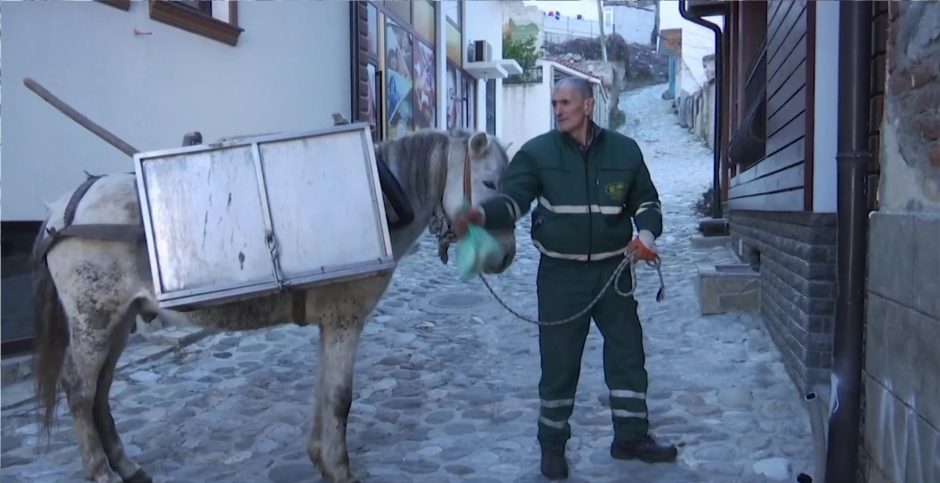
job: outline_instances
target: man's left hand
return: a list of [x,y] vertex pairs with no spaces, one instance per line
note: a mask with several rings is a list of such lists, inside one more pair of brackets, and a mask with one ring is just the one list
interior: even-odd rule
[[453,221],[455,234],[459,237],[463,237],[469,229],[469,224],[474,224],[480,226],[484,225],[485,221],[485,212],[472,207],[469,207],[467,211],[458,215]]
[[627,253],[632,253],[635,261],[655,261],[658,257],[655,244],[655,238],[651,232],[647,230],[640,230],[638,236],[631,240],[627,248]]

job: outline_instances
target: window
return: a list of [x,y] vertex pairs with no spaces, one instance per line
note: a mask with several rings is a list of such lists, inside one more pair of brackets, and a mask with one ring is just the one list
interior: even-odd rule
[[496,135],[496,79],[490,79],[486,81],[486,132],[492,135]]
[[405,1],[386,0],[369,2],[365,16],[367,30],[365,48],[358,53],[366,58],[365,67],[367,71],[364,76],[369,82],[368,88],[355,86],[355,90],[366,93],[365,110],[360,110],[359,115],[373,125],[373,133],[376,140],[392,138],[417,129],[437,127],[437,106],[436,27],[437,3],[429,0]]
[[[476,120],[475,97],[476,81],[463,71],[462,0],[375,0],[368,2],[352,2],[351,10],[355,16],[353,41],[356,70],[352,100],[356,119],[372,124],[375,141],[393,138],[410,131],[427,128],[474,128]],[[437,55],[446,55],[447,61],[443,76],[438,70]],[[437,45],[438,28],[443,29],[445,45]],[[443,24],[437,25],[438,7],[447,19]],[[438,112],[438,96],[444,96],[443,113]],[[442,114],[442,126],[436,120]],[[438,75],[442,80],[438,86]]]
[[436,126],[436,67],[434,61],[435,57],[433,48],[418,40],[415,44],[415,70],[414,75],[415,85],[414,89],[415,99],[415,128],[432,128]]
[[462,60],[462,38],[461,33],[458,27],[449,22],[447,23],[446,40],[447,57],[449,61],[459,65]]
[[434,45],[435,39],[435,15],[436,11],[434,5],[427,0],[418,0],[413,2],[414,16],[414,25],[416,34],[426,42]]
[[393,15],[400,22],[406,24],[412,24],[411,7],[411,0],[386,0],[382,3],[385,10]]
[[234,46],[237,44],[238,37],[243,30],[237,26],[237,2],[233,0],[213,1],[208,0],[190,1],[180,1],[150,0],[149,5],[151,18],[157,21]]
[[378,54],[378,11],[374,6],[369,5],[367,10],[368,10],[367,22],[368,26],[367,34],[368,38],[368,53],[370,57],[377,58]]
[[102,3],[123,10],[128,11],[130,7],[130,0],[96,0]]
[[463,90],[461,87],[461,75],[460,71],[448,62],[447,73],[447,98],[446,102],[447,108],[447,129],[452,130],[461,126],[463,108]]
[[441,2],[444,10],[446,19],[453,24],[458,26],[462,24],[461,6],[459,1],[453,0],[445,0]]
[[463,2],[455,0],[444,0],[440,2],[444,9],[446,19],[445,26],[447,65],[447,129],[464,128],[475,129],[475,80],[460,68],[463,64],[464,46],[462,35]]

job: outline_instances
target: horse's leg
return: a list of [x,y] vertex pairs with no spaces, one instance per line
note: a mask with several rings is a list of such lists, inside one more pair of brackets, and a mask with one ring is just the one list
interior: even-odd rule
[[127,310],[119,324],[113,330],[108,354],[98,379],[93,415],[96,426],[105,452],[112,468],[128,483],[149,483],[153,480],[139,465],[126,455],[123,444],[118,433],[113,419],[109,402],[110,391],[117,363],[126,345],[131,328],[135,322],[136,310]]
[[308,442],[308,452],[311,460],[329,481],[346,483],[360,481],[350,472],[346,440],[347,420],[352,400],[353,370],[356,350],[363,327],[363,317],[358,314],[353,315],[338,313],[335,309],[333,313],[321,318],[320,329],[319,379],[316,390],[316,403],[313,429]]
[[95,422],[94,408],[99,377],[108,357],[111,335],[106,328],[100,329],[89,326],[89,317],[83,313],[73,319],[70,341],[63,368],[62,381],[66,393],[83,464],[90,478],[97,483],[123,483],[122,478],[112,470]]

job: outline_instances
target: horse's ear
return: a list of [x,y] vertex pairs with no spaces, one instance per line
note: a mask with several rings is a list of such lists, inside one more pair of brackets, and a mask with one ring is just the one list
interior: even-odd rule
[[469,145],[471,156],[475,158],[482,157],[488,146],[489,141],[485,132],[478,132],[471,137],[469,141]]

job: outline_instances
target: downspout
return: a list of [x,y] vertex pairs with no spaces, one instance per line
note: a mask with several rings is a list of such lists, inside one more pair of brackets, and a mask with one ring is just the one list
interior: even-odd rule
[[358,70],[359,64],[359,40],[358,17],[358,2],[349,2],[350,56],[350,116],[348,117],[353,123],[361,121],[359,114],[359,74]]
[[721,93],[721,88],[723,80],[722,32],[720,27],[713,23],[704,20],[700,17],[719,15],[723,16],[727,14],[727,6],[722,2],[707,2],[699,1],[689,10],[686,6],[687,0],[678,1],[681,16],[691,22],[709,29],[713,32],[715,45],[715,97],[713,157],[712,218],[717,219],[722,217],[720,178],[720,161],[722,130],[721,116],[723,99]]
[[837,219],[838,235],[838,255],[837,259],[838,291],[833,339],[832,378],[826,473],[826,483],[847,483],[856,481],[859,461],[861,374],[863,358],[863,325],[864,319],[868,216],[865,180],[871,156],[868,143],[869,131],[871,56],[871,1],[840,3],[840,23],[837,163],[838,195]]

